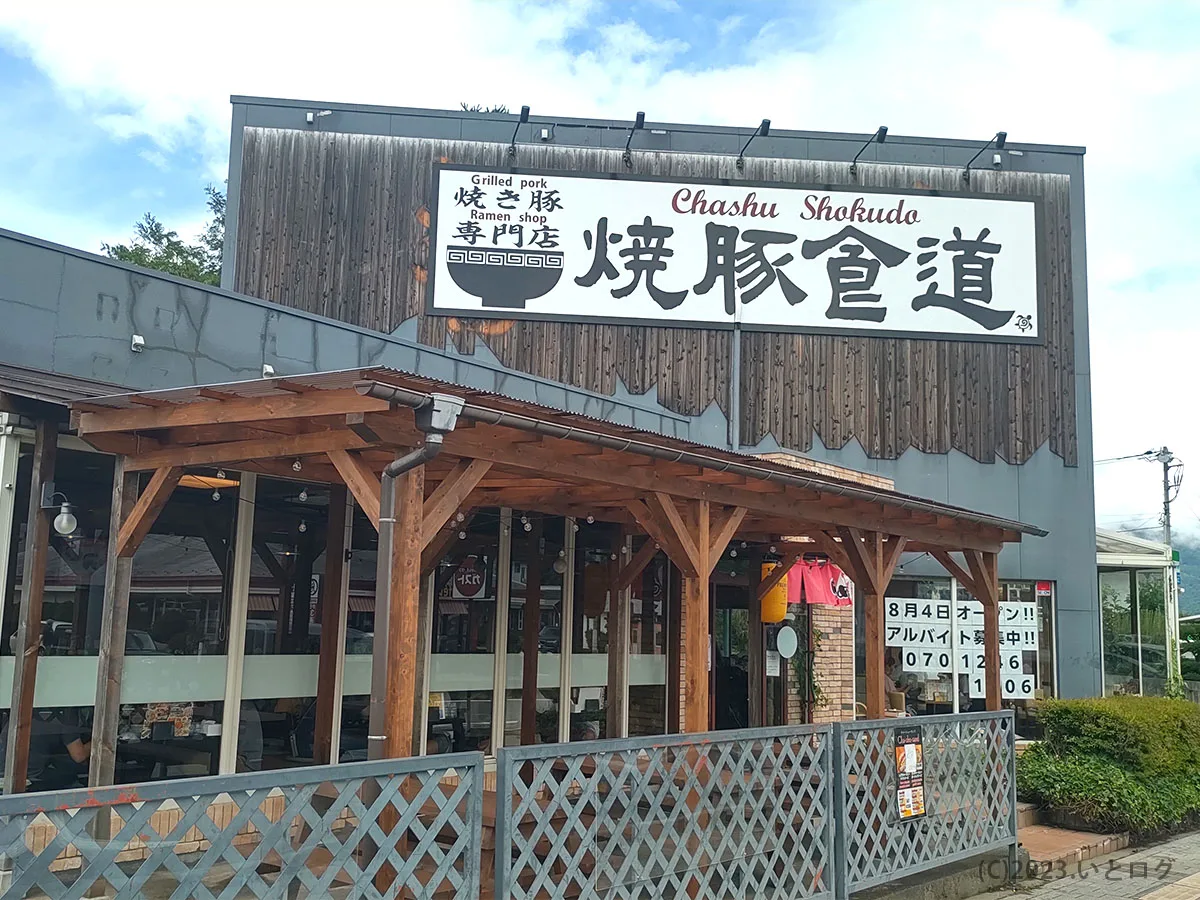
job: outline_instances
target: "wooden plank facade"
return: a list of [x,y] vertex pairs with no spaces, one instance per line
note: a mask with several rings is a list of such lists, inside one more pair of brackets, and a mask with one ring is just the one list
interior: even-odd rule
[[[474,354],[482,342],[506,367],[604,394],[616,393],[618,380],[634,395],[654,390],[660,403],[674,412],[696,416],[714,405],[729,413],[733,331],[549,322],[466,320],[424,315],[434,161],[497,167],[509,165],[504,144],[249,128],[243,134],[234,288],[254,296],[388,334],[415,317],[419,341],[442,348],[449,339],[461,353]],[[743,445],[754,445],[769,434],[790,450],[808,451],[816,436],[829,449],[857,440],[871,458],[896,459],[911,447],[928,454],[958,450],[978,461],[1022,464],[1045,444],[1070,467],[1078,462],[1069,180],[1066,175],[974,170],[970,190],[1037,197],[1043,201],[1040,275],[1045,298],[1040,345],[741,332],[740,433]],[[837,185],[851,182],[845,162],[748,158],[742,174],[729,156],[639,151],[632,172],[668,178],[735,179],[802,185]],[[626,173],[620,151],[522,144],[519,159],[521,168]],[[858,183],[865,187],[961,190],[964,185],[957,167],[860,165]]]

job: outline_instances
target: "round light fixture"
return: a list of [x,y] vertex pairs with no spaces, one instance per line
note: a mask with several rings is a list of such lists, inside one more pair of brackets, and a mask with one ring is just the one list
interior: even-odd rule
[[220,501],[221,497],[219,489],[214,489],[211,497],[214,502]]
[[785,625],[777,631],[776,640],[777,650],[782,658],[789,659],[793,657],[797,651],[798,647],[798,637],[794,628],[789,625]]
[[53,520],[53,526],[55,530],[59,535],[66,536],[71,534],[76,530],[78,523],[71,506],[68,502],[64,501],[61,506],[59,512]]
[[566,559],[560,558],[554,561],[553,566],[553,570],[558,574],[565,574],[567,567]]
[[309,496],[307,490],[302,488],[298,496],[298,500],[301,502],[307,502]]
[[301,460],[298,458],[293,462],[292,467],[293,471],[298,472],[302,470],[303,465]]

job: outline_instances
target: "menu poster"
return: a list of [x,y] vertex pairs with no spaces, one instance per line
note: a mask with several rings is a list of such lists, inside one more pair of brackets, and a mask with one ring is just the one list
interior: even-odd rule
[[896,728],[895,733],[895,743],[897,802],[901,821],[923,817],[926,811],[924,797],[922,728],[918,726]]

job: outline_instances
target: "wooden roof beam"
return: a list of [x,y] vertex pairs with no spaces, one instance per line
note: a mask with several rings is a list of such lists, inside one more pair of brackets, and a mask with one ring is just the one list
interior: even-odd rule
[[319,390],[301,395],[288,394],[238,398],[216,403],[182,403],[163,408],[143,409],[113,408],[103,412],[83,412],[79,418],[79,431],[81,435],[115,431],[141,431],[192,425],[245,423],[328,415],[342,415],[353,412],[383,412],[389,409],[387,402],[359,394],[354,388],[331,390]]
[[358,454],[353,454],[342,449],[329,451],[327,455],[333,466],[370,522],[378,532],[380,519],[381,480]]
[[142,491],[128,516],[121,525],[117,538],[116,558],[131,558],[153,526],[160,513],[165,506],[183,474],[183,468],[177,466],[157,469],[144,490]]
[[466,500],[489,470],[492,464],[483,460],[461,460],[448,477],[442,481],[429,497],[424,500],[422,519],[422,548],[429,546],[445,524]]
[[161,449],[126,458],[126,470],[135,471],[159,468],[165,466],[201,466],[233,463],[246,460],[273,459],[284,457],[299,457],[324,453],[334,450],[360,449],[364,446],[359,436],[348,430],[326,431],[234,442]]

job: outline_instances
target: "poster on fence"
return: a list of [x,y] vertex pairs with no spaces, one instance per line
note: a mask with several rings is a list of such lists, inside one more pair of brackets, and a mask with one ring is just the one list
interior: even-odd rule
[[924,816],[925,812],[923,777],[923,755],[922,730],[920,726],[899,727],[895,731],[895,745],[897,800],[899,815],[902,821]]

